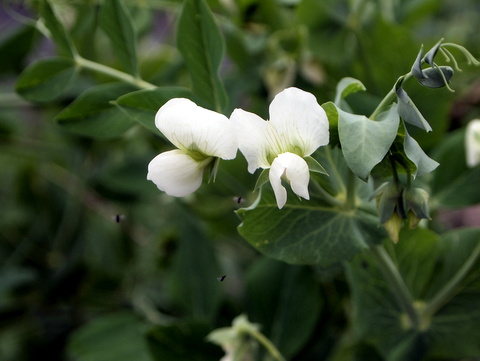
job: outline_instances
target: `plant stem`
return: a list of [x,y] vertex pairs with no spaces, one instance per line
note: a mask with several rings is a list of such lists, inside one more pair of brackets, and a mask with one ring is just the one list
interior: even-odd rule
[[273,358],[279,361],[286,361],[274,344],[260,332],[256,330],[252,329],[249,329],[248,332],[249,334],[262,344]]
[[319,192],[321,197],[331,205],[333,206],[342,207],[344,206],[342,202],[338,199],[333,196],[324,189],[317,181],[312,178],[312,182],[311,182],[315,187],[315,189]]
[[463,264],[462,266],[444,287],[428,302],[423,311],[423,316],[428,317],[433,316],[441,307],[447,303],[456,292],[456,289],[460,283],[468,273],[474,265],[480,255],[480,244],[479,242],[468,258]]
[[347,181],[346,198],[345,203],[344,205],[346,209],[353,209],[355,208],[356,192],[356,175],[350,170],[349,169],[347,176]]
[[414,306],[412,297],[404,281],[397,268],[383,246],[382,245],[373,246],[373,254],[376,258],[382,270],[385,277],[390,284],[391,288],[401,307],[405,312],[409,318],[412,326],[415,329],[419,329],[420,323],[419,315]]
[[374,120],[384,108],[390,104],[395,100],[396,94],[396,86],[399,80],[403,78],[402,83],[406,82],[412,75],[412,73],[410,72],[400,77],[395,83],[393,87],[386,95],[379,104],[369,118]]
[[135,86],[141,89],[154,89],[158,87],[154,85],[139,78],[138,78],[131,75],[96,62],[91,61],[80,56],[76,56],[75,61],[78,67],[90,70],[95,72],[100,73],[121,81]]

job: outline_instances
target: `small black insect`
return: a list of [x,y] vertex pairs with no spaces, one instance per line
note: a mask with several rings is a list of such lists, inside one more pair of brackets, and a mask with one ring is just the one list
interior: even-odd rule
[[117,223],[119,223],[124,220],[125,216],[122,214],[118,214],[114,216],[112,216],[112,219]]
[[222,275],[224,276],[217,277],[217,279],[218,281],[223,282],[226,277],[226,275]]
[[234,198],[233,196],[233,200],[238,204],[243,203],[245,201],[243,197],[239,196],[235,196]]

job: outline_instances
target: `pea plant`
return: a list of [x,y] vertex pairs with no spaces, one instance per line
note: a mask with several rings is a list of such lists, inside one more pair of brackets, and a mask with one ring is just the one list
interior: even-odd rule
[[[65,158],[42,171],[86,209],[87,216],[68,232],[70,219],[66,217],[59,240],[67,234],[79,248],[64,245],[60,253],[68,256],[72,249],[82,249],[75,264],[84,270],[74,298],[79,310],[60,354],[72,360],[402,360],[434,360],[473,359],[480,356],[480,228],[447,226],[448,209],[468,207],[480,202],[480,121],[471,116],[452,129],[446,124],[447,107],[458,97],[454,75],[461,74],[458,88],[477,75],[480,62],[461,44],[448,40],[448,34],[436,33],[431,45],[423,45],[394,19],[432,15],[389,1],[317,2],[311,1],[223,1],[189,0],[167,2],[108,0],[70,3],[45,0],[30,3],[28,19],[11,4],[8,11],[39,38],[48,40],[56,50],[31,62],[15,80],[15,92],[29,103],[53,112],[55,140],[66,146]],[[114,284],[105,304],[93,301],[107,278]],[[85,157],[84,165],[74,169],[69,154]],[[165,34],[171,31],[176,41],[171,46]],[[56,302],[74,304],[59,296]]]

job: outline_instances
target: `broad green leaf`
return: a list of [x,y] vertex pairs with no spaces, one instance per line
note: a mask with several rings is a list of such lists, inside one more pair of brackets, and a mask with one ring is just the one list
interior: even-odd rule
[[194,217],[190,214],[186,208],[178,204],[171,212],[171,222],[178,234],[179,244],[173,257],[167,287],[170,301],[182,312],[188,316],[200,320],[211,322],[216,315],[223,295],[222,284],[217,279],[221,272],[219,268],[213,248],[208,239]]
[[340,101],[345,98],[349,95],[355,93],[359,91],[365,91],[366,89],[364,85],[358,80],[354,78],[347,77],[341,79],[336,88],[336,94],[334,103],[338,106],[340,106]]
[[[465,229],[452,231],[440,238],[429,230],[417,229],[410,231],[402,232],[399,243],[391,248],[395,262],[415,301],[416,308],[421,316],[420,329],[414,330],[393,294],[396,290],[386,281],[375,257],[367,253],[358,256],[347,267],[348,280],[352,290],[352,297],[354,308],[355,329],[359,338],[373,343],[388,360],[423,360],[425,356],[449,358],[456,358],[472,357],[480,353],[480,332],[477,325],[480,320],[480,297],[480,229]],[[428,305],[441,294],[441,290],[455,278],[459,278],[457,284],[436,308],[430,310]],[[465,267],[465,272],[459,277],[459,271]]]
[[396,104],[387,111],[380,114],[377,121],[373,121],[365,116],[348,113],[337,108],[339,116],[339,136],[344,156],[351,170],[360,178],[366,180],[374,166],[382,160],[390,148],[397,134],[399,123],[399,119]]
[[432,196],[435,202],[442,206],[457,208],[476,204],[480,202],[480,193],[478,189],[478,184],[480,184],[480,167],[468,168],[465,161],[466,157],[465,152],[465,130],[461,129],[453,133],[432,152],[433,156],[439,161],[440,165],[433,173],[433,178],[431,182]]
[[160,361],[218,361],[223,355],[221,348],[213,344],[206,341],[206,337],[211,330],[205,324],[193,322],[176,322],[175,324],[166,326],[158,326],[150,330],[147,335],[148,344],[153,360]]
[[277,347],[282,355],[288,359],[292,358],[311,336],[320,313],[322,302],[312,269],[304,266],[295,266],[265,258],[260,258],[249,270],[247,281],[247,311],[252,322],[262,325],[262,331]]
[[303,201],[289,192],[289,197],[286,205],[279,211],[271,186],[264,186],[259,199],[252,207],[238,210],[237,213],[242,221],[238,228],[239,233],[256,249],[267,256],[272,258],[294,264],[317,264],[325,268],[337,262],[349,260],[357,253],[367,249],[372,245],[381,241],[385,234],[383,228],[379,228],[378,217],[361,210],[345,212],[338,209],[328,207],[317,200]]
[[132,127],[135,123],[131,118],[111,103],[121,95],[132,91],[134,87],[128,85],[117,83],[112,83],[93,87],[82,93],[79,97],[56,116],[55,120],[66,129],[72,132],[89,137],[102,139],[115,137],[119,136]]
[[191,76],[194,94],[202,101],[205,106],[217,111],[221,111],[225,108],[226,102],[226,93],[218,73],[223,56],[224,50],[224,44],[222,35],[209,8],[204,0],[185,0],[178,20],[177,35],[177,47],[182,54]]
[[399,86],[396,91],[398,100],[398,112],[401,118],[408,123],[409,123],[429,132],[433,130],[427,121],[420,112],[416,106],[405,91],[402,86]]
[[77,51],[68,33],[60,20],[58,15],[53,5],[50,0],[46,0],[41,2],[40,7],[40,16],[43,21],[45,26],[47,27],[54,42],[67,56],[73,58],[77,55]]
[[112,48],[127,72],[135,77],[139,75],[139,70],[137,61],[135,32],[133,25],[132,20],[123,0],[105,0],[102,5],[100,12],[100,25],[111,41]]
[[414,138],[410,136],[405,129],[404,149],[407,156],[416,166],[416,171],[411,174],[418,177],[431,172],[438,167],[439,163],[428,157]]
[[153,361],[153,358],[149,355],[146,339],[143,337],[145,325],[132,314],[124,312],[98,317],[75,331],[70,338],[67,348],[67,352],[72,360],[83,361],[131,361],[132,359],[140,361]]
[[156,134],[160,134],[155,125],[155,116],[160,107],[173,98],[187,98],[192,99],[192,94],[188,89],[177,87],[164,87],[151,90],[142,90],[136,91],[120,96],[115,102],[115,104],[134,120],[142,125]]
[[77,73],[77,69],[74,61],[68,58],[55,57],[46,59],[38,60],[25,69],[19,77],[15,86],[15,89],[21,96],[30,101],[44,102],[53,100],[58,97],[66,90],[76,77]]

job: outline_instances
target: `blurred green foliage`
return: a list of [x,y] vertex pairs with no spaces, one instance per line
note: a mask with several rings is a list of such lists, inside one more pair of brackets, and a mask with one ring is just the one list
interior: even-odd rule
[[[478,260],[465,287],[441,315],[446,320],[420,336],[403,332],[402,325],[393,324],[390,312],[397,307],[377,269],[373,270],[368,255],[360,255],[347,267],[347,276],[337,262],[329,268],[290,265],[261,257],[236,232],[240,221],[233,211],[254,201],[254,178],[247,173],[243,157],[222,164],[215,183],[204,184],[198,192],[184,199],[175,199],[159,192],[146,178],[147,164],[157,154],[172,147],[152,126],[155,111],[172,96],[194,97],[188,89],[197,89],[205,79],[212,81],[204,94],[194,95],[206,104],[215,90],[227,95],[207,105],[227,113],[239,106],[266,117],[270,97],[291,84],[312,92],[322,104],[333,99],[338,81],[346,76],[360,79],[369,92],[352,94],[348,103],[357,114],[370,114],[400,75],[409,71],[422,43],[428,49],[442,37],[463,45],[478,57],[480,52],[476,27],[480,6],[477,0],[340,0],[269,0],[207,1],[215,17],[205,16],[216,28],[209,35],[216,40],[220,30],[225,42],[214,52],[192,53],[213,67],[202,75],[203,63],[192,70],[198,77],[189,78],[188,50],[176,45],[184,37],[196,39],[195,24],[177,22],[181,1],[127,0],[124,7],[113,1],[52,1],[52,9],[46,1],[3,1],[0,50],[0,359],[5,361],[41,359],[87,361],[130,360],[217,360],[223,355],[219,348],[203,341],[210,330],[227,325],[240,313],[246,313],[290,360],[444,360],[479,356],[477,337],[479,290]],[[434,213],[446,207],[466,207],[479,202],[478,167],[469,171],[463,164],[462,125],[480,115],[479,70],[462,65],[463,73],[456,73],[451,84],[457,93],[427,90],[409,83],[408,92],[435,131],[427,134],[409,127],[409,133],[441,164],[430,182]],[[458,269],[478,242],[478,231],[437,237],[421,229],[416,234],[402,232],[402,241],[396,247],[400,268],[416,297],[428,297]],[[86,59],[123,71],[135,73],[161,90],[111,82],[112,78],[86,67],[78,73],[69,57],[77,53]],[[459,234],[467,238],[467,245],[452,248]],[[58,49],[41,34],[47,27]],[[67,28],[66,34],[56,22],[55,12]],[[34,61],[39,61],[29,73],[20,73]],[[465,340],[462,344],[448,341],[450,336]],[[191,5],[204,6],[203,2],[185,1]],[[36,24],[39,15],[47,21]]]

